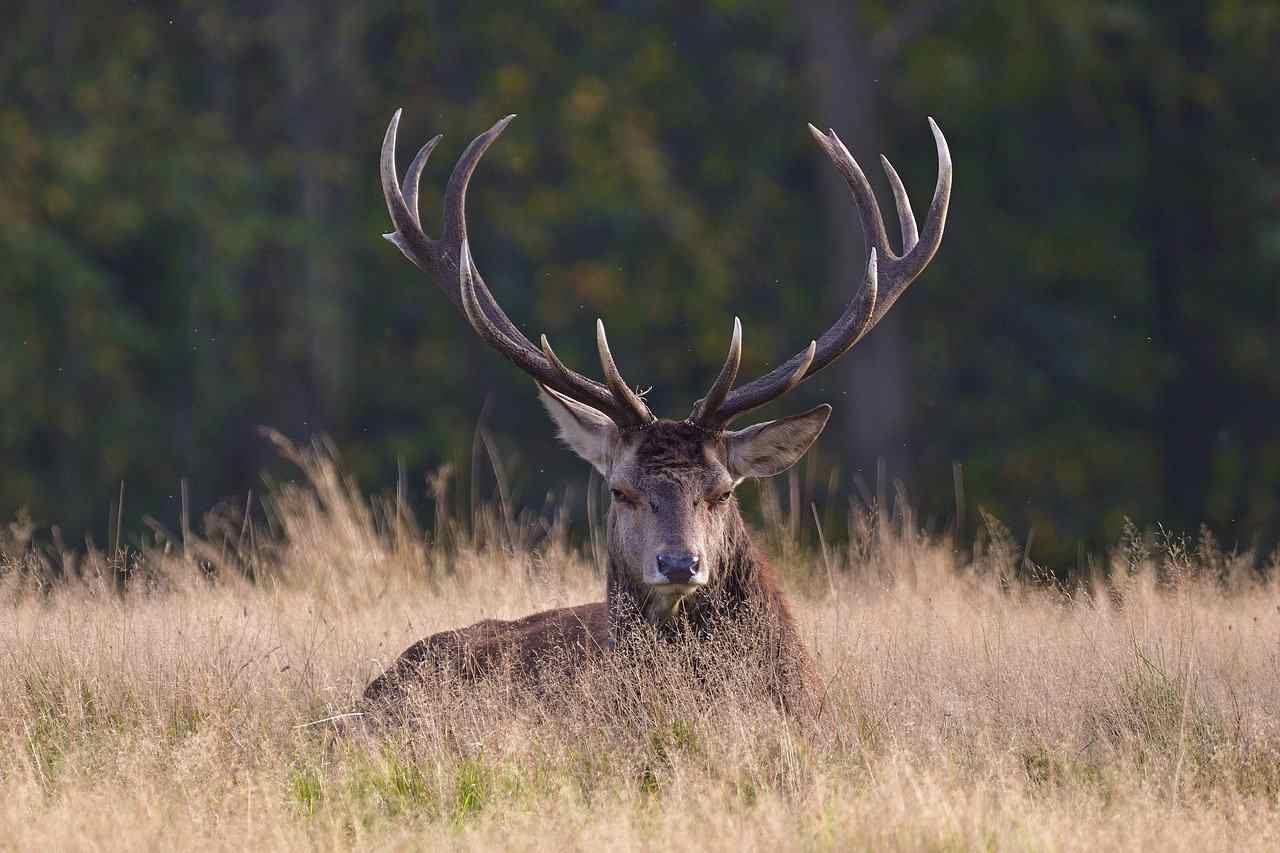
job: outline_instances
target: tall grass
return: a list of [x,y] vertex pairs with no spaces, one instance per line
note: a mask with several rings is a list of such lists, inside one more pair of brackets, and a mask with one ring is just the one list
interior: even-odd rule
[[[422,530],[398,496],[372,501],[359,494],[324,447],[302,452],[282,442],[306,477],[271,488],[256,522],[230,510],[177,535],[162,531],[142,550],[74,555],[33,547],[27,526],[10,526],[0,552],[0,849],[270,848],[955,849],[1277,849],[1280,841],[1280,605],[1253,557],[1222,554],[1213,543],[1131,531],[1091,582],[1068,589],[1047,582],[994,519],[975,548],[921,536],[910,519],[853,511],[846,536],[832,537],[831,520],[790,490],[761,495],[763,537],[780,567],[827,685],[827,710],[815,726],[796,724],[734,676],[694,689],[678,650],[659,650],[649,662],[604,660],[535,700],[499,677],[476,688],[446,681],[417,694],[412,726],[381,726],[348,717],[365,682],[414,640],[436,630],[602,598],[597,562],[571,542],[563,522],[480,507],[467,522],[443,510]],[[727,659],[742,638],[718,638]]]

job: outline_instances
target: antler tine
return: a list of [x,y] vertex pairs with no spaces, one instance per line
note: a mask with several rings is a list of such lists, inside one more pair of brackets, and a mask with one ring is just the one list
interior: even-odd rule
[[620,373],[610,351],[603,321],[598,318],[596,329],[597,346],[606,383],[616,403],[630,414],[634,426],[653,422],[655,418],[639,395],[634,392],[627,384]]
[[628,398],[616,399],[609,387],[568,369],[553,354],[548,358],[549,345],[538,349],[511,321],[489,291],[472,258],[466,233],[465,199],[468,183],[482,156],[515,116],[506,117],[471,142],[456,164],[445,190],[444,235],[439,241],[427,237],[422,228],[418,205],[420,176],[440,137],[435,137],[420,149],[406,172],[402,184],[397,178],[395,160],[396,135],[402,113],[398,109],[390,122],[383,143],[380,166],[383,192],[395,230],[385,235],[412,263],[432,275],[479,337],[542,384],[581,403],[592,406],[626,427],[642,421],[641,413],[653,420],[642,402],[638,410]]
[[419,207],[419,192],[421,175],[431,154],[443,137],[443,134],[437,134],[420,149],[408,168],[403,179],[402,190],[406,205],[415,223],[421,230],[421,223]]
[[542,334],[540,340],[541,348],[545,357],[556,371],[565,381],[569,382],[573,381],[574,372],[564,365],[553,350],[549,341],[546,335]]
[[886,156],[881,155],[881,163],[892,189],[898,214],[904,254],[910,253],[919,241],[919,236],[916,222],[906,190],[898,174]]
[[[611,409],[605,410],[615,422],[621,425],[633,426],[652,422],[654,418],[645,404],[641,403],[639,407],[621,407],[616,404],[617,396],[612,390],[609,391],[611,402]],[[582,378],[563,364],[552,348],[547,336],[543,334],[540,340],[542,352],[555,371],[563,380],[571,385]],[[620,386],[630,394],[630,390],[623,381]]]
[[476,137],[468,146],[458,160],[446,185],[444,204],[444,236],[446,240],[460,241],[466,238],[466,220],[465,209],[466,195],[470,180],[481,158],[516,116],[512,114],[499,120],[488,130]]
[[728,353],[724,364],[717,378],[703,399],[699,400],[695,405],[691,418],[694,422],[701,423],[705,417],[720,408],[735,382],[740,367],[742,343],[742,330],[740,318],[735,317]]

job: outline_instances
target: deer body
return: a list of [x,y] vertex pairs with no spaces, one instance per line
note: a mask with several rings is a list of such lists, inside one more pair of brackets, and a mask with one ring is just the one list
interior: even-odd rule
[[586,659],[604,650],[610,643],[608,612],[604,602],[544,611],[516,620],[485,620],[462,629],[440,632],[415,643],[403,652],[392,667],[371,682],[363,693],[366,699],[384,702],[403,696],[405,689],[428,678],[458,677],[475,680],[509,665],[526,676],[535,677],[550,654],[564,652]]
[[365,690],[367,699],[391,699],[412,682],[448,671],[476,679],[504,664],[536,681],[544,664],[580,661],[596,655],[616,653],[640,632],[697,644],[720,632],[751,639],[772,695],[789,710],[813,709],[820,700],[815,668],[772,572],[753,545],[733,492],[746,479],[774,476],[797,462],[819,436],[831,413],[831,406],[733,431],[727,427],[734,418],[774,400],[840,357],[868,332],[931,260],[941,241],[951,185],[950,156],[940,130],[929,120],[938,147],[939,179],[923,231],[918,231],[904,188],[887,160],[882,161],[894,193],[904,247],[901,256],[891,252],[870,184],[834,132],[811,131],[845,177],[856,201],[870,255],[862,284],[835,325],[786,362],[750,383],[736,387],[742,344],[741,323],[735,319],[727,359],[711,388],[685,420],[659,420],[624,380],[613,359],[602,322],[596,321],[603,384],[565,367],[544,335],[536,347],[505,314],[475,268],[466,235],[465,198],[467,185],[481,156],[509,123],[509,116],[472,142],[454,168],[445,192],[443,237],[433,240],[424,234],[418,212],[418,181],[438,136],[420,150],[400,183],[394,164],[398,111],[384,139],[381,168],[384,195],[396,230],[386,236],[415,264],[432,275],[478,336],[536,380],[542,400],[566,445],[598,471],[610,488],[606,602],[543,612],[513,621],[487,620],[463,629],[438,633],[412,646]]

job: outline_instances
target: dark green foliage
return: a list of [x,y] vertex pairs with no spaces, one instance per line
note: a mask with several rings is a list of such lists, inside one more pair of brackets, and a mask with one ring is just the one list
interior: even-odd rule
[[[125,482],[124,530],[135,537],[145,513],[176,527],[184,477],[193,514],[254,487],[275,453],[256,431],[264,423],[295,437],[328,433],[366,486],[389,487],[402,464],[411,498],[426,494],[420,471],[467,458],[484,397],[494,395],[491,428],[501,446],[525,461],[508,467],[527,503],[582,472],[556,447],[525,378],[474,341],[442,296],[377,236],[389,226],[377,184],[377,147],[392,110],[403,105],[401,166],[430,134],[447,134],[424,178],[424,220],[434,232],[439,190],[463,144],[504,113],[522,114],[482,165],[469,200],[476,259],[513,317],[530,333],[548,332],[565,360],[594,373],[590,321],[604,315],[625,375],[650,385],[657,410],[681,415],[716,371],[735,312],[745,321],[745,376],[775,364],[823,329],[857,275],[830,284],[824,262],[834,241],[860,240],[853,219],[824,222],[817,196],[828,171],[803,124],[838,121],[817,113],[813,23],[784,2],[618,5],[272,2],[257,4],[173,4],[92,11],[26,3],[10,12],[0,78],[0,517],[28,507],[37,525],[62,524],[69,544],[112,541],[108,508]],[[964,464],[966,498],[1035,538],[1031,559],[1062,568],[1119,536],[1125,516],[1193,531],[1204,521],[1226,545],[1274,542],[1280,523],[1280,374],[1274,335],[1280,315],[1280,116],[1273,101],[1280,84],[1280,14],[1271,3],[1225,1],[1172,7],[1152,2],[946,4],[882,63],[872,90],[882,144],[923,209],[934,158],[923,116],[935,115],[951,141],[957,176],[947,236],[937,261],[894,311],[905,345],[909,495],[925,517],[951,517],[953,460]],[[863,402],[840,376],[859,351],[784,405],[831,400],[837,423]],[[874,482],[874,467],[835,429],[819,448],[843,496],[856,472]],[[897,4],[863,2],[846,50],[866,52],[896,24]],[[860,128],[837,127],[882,190],[874,151],[859,147]]]

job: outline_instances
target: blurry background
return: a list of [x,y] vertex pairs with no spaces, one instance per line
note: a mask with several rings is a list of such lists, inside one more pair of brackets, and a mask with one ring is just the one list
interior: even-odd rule
[[1002,517],[1021,538],[1034,529],[1033,557],[1065,569],[1116,540],[1124,517],[1193,531],[1206,522],[1226,545],[1271,547],[1280,528],[1280,108],[1280,7],[1272,2],[782,2],[520,4],[240,0],[100,5],[22,2],[9,6],[0,61],[0,516],[60,525],[67,541],[105,540],[123,481],[126,536],[148,514],[174,524],[184,477],[194,512],[260,487],[262,471],[282,466],[256,427],[267,424],[296,439],[328,434],[364,487],[393,488],[401,470],[412,501],[426,503],[423,473],[448,462],[467,470],[482,409],[520,504],[539,507],[548,491],[586,482],[585,466],[557,447],[527,378],[475,340],[441,294],[378,235],[390,227],[376,176],[379,145],[390,114],[402,105],[401,167],[431,134],[446,133],[424,177],[424,223],[433,234],[440,188],[462,146],[505,113],[521,115],[482,163],[469,202],[476,260],[510,314],[531,334],[547,331],[567,362],[596,375],[591,323],[603,315],[625,376],[648,386],[657,412],[680,418],[719,369],[735,312],[745,322],[745,376],[776,364],[825,328],[858,283],[865,252],[849,195],[804,125],[834,126],[865,167],[894,222],[877,154],[890,155],[922,216],[933,189],[936,153],[924,118],[934,115],[950,141],[957,174],[947,234],[937,259],[868,340],[769,414],[830,400],[837,411],[810,467],[818,500],[841,501],[896,478],[924,517],[945,525],[953,515],[953,463],[961,463],[968,502]]

